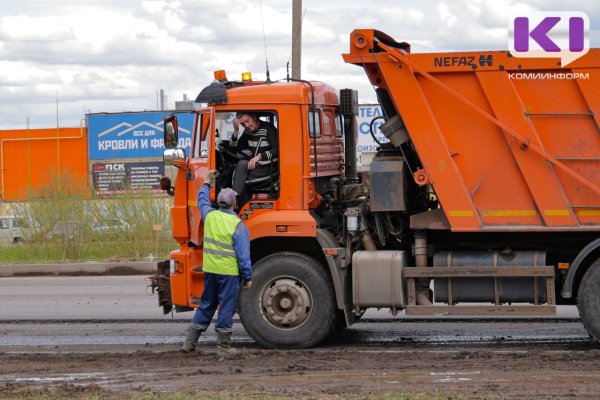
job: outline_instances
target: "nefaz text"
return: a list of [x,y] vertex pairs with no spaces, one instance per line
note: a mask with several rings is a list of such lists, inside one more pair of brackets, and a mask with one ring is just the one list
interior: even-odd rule
[[477,68],[477,66],[493,66],[493,55],[486,55],[482,54],[477,58],[474,56],[454,56],[436,57],[434,60],[434,67],[446,67],[465,66],[469,66],[473,68]]

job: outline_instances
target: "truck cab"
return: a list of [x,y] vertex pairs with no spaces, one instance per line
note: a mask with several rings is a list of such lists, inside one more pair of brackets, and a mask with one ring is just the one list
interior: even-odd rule
[[[165,163],[177,168],[176,180],[163,179],[163,188],[174,196],[171,212],[172,234],[180,247],[171,253],[169,263],[163,263],[161,276],[168,281],[168,292],[159,293],[164,310],[186,311],[198,306],[203,288],[202,255],[203,225],[197,205],[197,196],[208,170],[218,170],[220,175],[211,191],[213,203],[220,189],[231,186],[230,168],[244,156],[230,146],[233,119],[239,111],[249,112],[276,126],[278,137],[278,159],[271,163],[271,177],[259,185],[248,185],[246,201],[239,205],[238,215],[248,227],[251,239],[251,255],[255,274],[253,279],[258,291],[252,298],[264,301],[264,308],[245,312],[241,311],[248,329],[258,333],[266,328],[276,333],[305,326],[306,338],[293,341],[302,344],[320,341],[333,323],[334,293],[328,278],[322,247],[319,243],[315,210],[321,205],[323,188],[333,179],[340,179],[344,167],[343,122],[339,110],[338,96],[333,88],[320,82],[297,81],[281,82],[231,82],[217,74],[217,79],[200,93],[195,102],[203,106],[196,110],[190,154],[177,147],[178,138],[177,115],[168,116],[165,120]],[[309,288],[307,283],[291,273],[284,277],[278,276],[277,270],[298,268],[297,264],[311,264],[308,268],[318,270],[312,279],[318,281],[319,288]],[[322,328],[323,334],[314,335],[314,324],[322,324],[321,320],[314,318],[318,308],[329,322]],[[275,337],[263,339],[263,344],[282,344]],[[278,305],[267,306],[269,296],[278,298]],[[291,313],[297,307],[301,312]]]

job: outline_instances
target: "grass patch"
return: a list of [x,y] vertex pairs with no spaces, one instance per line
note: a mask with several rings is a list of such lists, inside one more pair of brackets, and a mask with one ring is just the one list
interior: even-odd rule
[[[176,248],[177,244],[170,235],[170,209],[171,198],[148,192],[141,192],[104,198],[88,199],[86,194],[77,191],[78,185],[69,184],[69,177],[61,176],[59,181],[55,181],[38,192],[30,194],[29,200],[18,207],[14,213],[28,225],[22,229],[23,244],[3,245],[0,249],[0,263],[44,263],[90,261],[108,261],[115,258],[130,261],[167,258],[170,251]],[[119,224],[102,228],[96,224],[117,219]],[[159,226],[163,229],[155,230]]]

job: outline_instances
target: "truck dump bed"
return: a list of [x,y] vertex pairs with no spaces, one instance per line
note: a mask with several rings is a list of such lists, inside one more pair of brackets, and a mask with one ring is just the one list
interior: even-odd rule
[[560,67],[560,59],[513,58],[507,51],[422,54],[409,54],[410,47],[374,30],[355,30],[351,36],[349,54],[344,55],[344,61],[364,67],[373,85],[387,92],[392,104],[381,104],[388,113],[391,105],[402,118],[422,165],[422,171],[413,171],[421,183],[431,183],[453,231],[497,231],[516,230],[539,231],[574,230],[600,230],[600,49],[592,49],[584,56],[564,68]]

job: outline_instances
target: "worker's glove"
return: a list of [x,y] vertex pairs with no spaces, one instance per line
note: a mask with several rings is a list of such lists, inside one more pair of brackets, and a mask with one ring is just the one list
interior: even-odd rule
[[219,174],[220,173],[216,170],[211,170],[209,171],[208,172],[205,181],[205,182],[210,184],[211,186],[213,185],[216,178]]
[[246,290],[251,288],[252,282],[251,280],[242,280],[242,289]]

